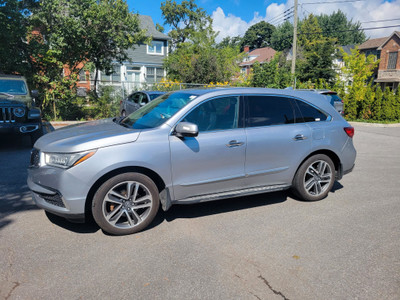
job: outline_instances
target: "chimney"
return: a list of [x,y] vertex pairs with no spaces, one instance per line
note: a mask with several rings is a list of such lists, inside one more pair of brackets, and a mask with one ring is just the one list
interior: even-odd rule
[[250,48],[248,47],[250,46],[246,45],[244,47],[244,51],[245,53],[249,53]]

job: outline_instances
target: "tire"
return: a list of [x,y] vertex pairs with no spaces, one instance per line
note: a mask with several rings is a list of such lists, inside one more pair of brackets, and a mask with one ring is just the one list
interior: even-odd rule
[[112,177],[102,184],[95,194],[92,203],[92,214],[97,224],[106,232],[115,235],[125,235],[135,233],[141,231],[149,225],[157,214],[159,207],[159,192],[154,182],[148,177],[139,173],[124,173]]
[[296,174],[293,181],[293,191],[301,200],[310,201],[317,201],[326,197],[332,188],[335,180],[335,168],[331,159],[327,156],[323,154],[318,154],[309,158],[301,165]]

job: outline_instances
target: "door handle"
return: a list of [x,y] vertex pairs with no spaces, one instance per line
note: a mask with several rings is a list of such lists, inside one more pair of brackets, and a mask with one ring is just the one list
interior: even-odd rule
[[303,140],[307,139],[307,137],[301,134],[298,134],[292,139],[296,141],[299,140]]
[[239,142],[236,140],[232,140],[227,144],[225,145],[228,147],[236,147],[241,146],[245,143],[243,142]]

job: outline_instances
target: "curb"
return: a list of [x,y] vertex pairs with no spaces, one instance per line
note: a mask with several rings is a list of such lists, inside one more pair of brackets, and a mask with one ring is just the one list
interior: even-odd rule
[[348,122],[353,126],[357,125],[355,126],[370,127],[388,128],[393,128],[400,127],[400,123],[386,124],[379,123],[375,123],[357,122]]

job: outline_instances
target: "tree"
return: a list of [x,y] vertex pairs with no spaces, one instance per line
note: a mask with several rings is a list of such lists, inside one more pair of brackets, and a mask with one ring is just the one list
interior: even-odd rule
[[167,0],[161,3],[161,8],[164,19],[164,24],[173,27],[168,34],[171,38],[170,45],[171,49],[176,49],[181,44],[189,40],[192,34],[206,29],[211,27],[212,21],[211,17],[205,12],[203,8],[198,7],[193,0],[185,0],[178,4],[175,1]]
[[271,42],[270,43],[271,36],[275,30],[274,26],[264,21],[261,21],[249,27],[245,33],[242,39],[241,46],[241,50],[243,50],[244,46],[248,46],[252,49],[260,48],[270,46]]
[[277,53],[273,59],[269,62],[261,64],[257,62],[253,65],[251,81],[251,85],[255,87],[277,88],[281,89],[289,86],[291,82],[291,76],[289,63],[286,60],[280,53]]
[[323,33],[327,37],[333,38],[336,40],[336,44],[341,45],[347,45],[360,44],[365,42],[366,38],[365,34],[361,27],[361,23],[359,22],[353,23],[352,20],[348,20],[346,15],[340,10],[336,11],[338,12],[334,12],[330,15],[323,14],[316,17]]
[[30,10],[38,5],[35,0],[10,0],[8,1],[0,0],[0,28],[2,28],[0,31],[0,72],[26,74],[31,70],[27,39],[29,18]]
[[293,37],[293,26],[289,21],[285,21],[285,22],[276,27],[275,31],[272,33],[270,41],[270,45],[274,50],[279,51],[283,51],[292,47]]
[[380,85],[377,85],[375,89],[375,98],[372,104],[371,111],[372,116],[373,120],[381,120],[382,114],[382,103],[383,93],[381,88]]
[[[40,32],[45,37],[48,48],[59,50],[56,56],[57,59],[69,67],[73,73],[79,73],[78,65],[82,62],[91,62],[96,70],[102,70],[108,73],[112,72],[112,64],[114,60],[120,62],[128,60],[127,49],[132,47],[136,44],[145,41],[145,36],[144,31],[140,30],[138,17],[130,12],[125,1],[120,0],[47,0],[40,3],[40,7],[33,16],[34,25],[40,28]],[[97,71],[96,73],[95,82],[97,81]]]
[[334,44],[334,40],[323,35],[322,30],[318,23],[317,19],[314,15],[310,14],[307,19],[303,21],[300,27],[299,40],[299,45],[303,50],[303,55],[305,59],[303,61],[299,61],[296,76],[302,81],[307,81],[309,80],[314,81],[319,79],[323,79],[329,83],[332,82],[335,76],[335,72],[332,67],[333,55],[335,51]]
[[233,47],[231,48],[238,47],[239,47],[242,41],[242,39],[240,36],[228,37],[230,36],[226,37],[219,43],[217,45],[218,48]]

